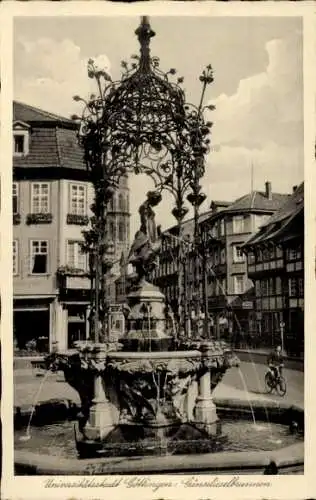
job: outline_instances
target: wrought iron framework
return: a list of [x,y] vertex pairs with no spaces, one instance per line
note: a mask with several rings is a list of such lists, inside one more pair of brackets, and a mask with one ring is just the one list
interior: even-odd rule
[[[86,234],[86,250],[95,257],[91,266],[95,276],[94,290],[95,332],[95,340],[99,339],[99,322],[105,295],[105,272],[111,265],[108,253],[106,218],[108,204],[118,186],[120,177],[132,172],[136,174],[145,173],[152,178],[157,190],[170,192],[175,200],[172,212],[177,221],[180,235],[182,222],[188,211],[186,200],[194,207],[195,218],[197,223],[199,206],[206,199],[201,190],[200,180],[204,174],[204,156],[209,150],[210,143],[209,134],[212,123],[204,121],[205,109],[213,110],[214,106],[204,106],[205,88],[213,82],[213,70],[209,64],[199,77],[202,87],[200,100],[197,106],[186,102],[185,93],[181,86],[183,78],[176,77],[176,70],[172,68],[166,73],[162,72],[159,66],[159,59],[150,55],[150,40],[155,34],[151,28],[148,16],[142,16],[140,25],[135,32],[140,44],[140,55],[133,55],[130,63],[122,61],[122,76],[120,81],[113,81],[110,75],[103,69],[99,69],[91,58],[88,63],[88,76],[96,81],[97,94],[92,94],[87,101],[76,95],[74,100],[83,102],[84,108],[82,118],[72,117],[80,121],[79,140],[84,149],[85,160],[95,191],[95,201],[93,207],[92,230]],[[179,322],[183,308],[182,276],[179,271]],[[198,227],[196,223],[195,236],[198,237]],[[99,290],[100,284],[102,292],[100,297]],[[101,323],[106,324],[105,320],[101,318]]]

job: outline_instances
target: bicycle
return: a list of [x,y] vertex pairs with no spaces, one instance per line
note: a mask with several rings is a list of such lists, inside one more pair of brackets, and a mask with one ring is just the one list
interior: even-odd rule
[[276,375],[275,373],[270,370],[266,372],[265,377],[265,384],[267,392],[267,393],[271,393],[275,389],[280,396],[284,396],[286,393],[287,389],[286,382],[285,378],[281,375],[280,374]]

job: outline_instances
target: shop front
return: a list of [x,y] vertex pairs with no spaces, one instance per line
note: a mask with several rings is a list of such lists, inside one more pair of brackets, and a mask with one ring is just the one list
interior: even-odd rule
[[67,344],[68,348],[74,348],[77,341],[83,341],[87,339],[89,334],[87,326],[88,324],[88,304],[67,304],[67,313],[68,318],[67,335]]
[[58,274],[59,287],[59,296],[55,306],[55,315],[56,319],[55,324],[55,339],[58,351],[74,348],[76,342],[88,340],[89,335],[89,331],[91,283],[87,276],[78,276],[70,274]]
[[50,352],[50,304],[53,299],[44,299],[35,297],[32,299],[18,299],[14,300],[13,316],[14,350],[15,355],[31,355]]

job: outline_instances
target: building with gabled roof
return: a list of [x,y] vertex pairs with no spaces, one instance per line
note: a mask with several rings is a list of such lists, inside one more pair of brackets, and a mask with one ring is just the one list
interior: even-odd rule
[[[232,202],[226,201],[212,201],[209,210],[200,215],[199,220],[200,229],[207,244],[202,261],[198,270],[197,281],[194,269],[193,254],[187,260],[183,278],[183,292],[185,296],[189,316],[200,307],[201,315],[205,316],[205,309],[209,319],[209,334],[219,338],[224,337],[233,342],[248,344],[251,340],[252,334],[255,329],[254,302],[253,284],[247,275],[247,267],[245,257],[240,251],[240,246],[263,224],[280,208],[290,196],[286,194],[274,193],[270,182],[266,182],[264,191],[254,191],[243,196]],[[175,239],[165,237],[160,257],[160,265],[155,272],[155,283],[161,287],[173,309],[177,310],[179,288],[178,284],[177,243]],[[184,237],[193,237],[194,223],[192,219],[183,223],[183,229]],[[165,235],[176,233],[177,227],[175,226],[165,231]],[[196,282],[200,282],[198,288]]]
[[[20,102],[13,102],[13,225],[14,323],[16,349],[22,351],[29,345],[35,345],[37,350],[50,351],[54,345],[60,350],[71,347],[75,341],[85,339],[89,332],[90,280],[88,276],[88,257],[81,252],[82,231],[89,228],[90,208],[94,198],[94,192],[84,160],[83,149],[79,146],[77,136],[78,126],[74,121]],[[108,224],[108,234],[114,245],[113,259],[119,268],[120,255],[129,251],[129,191],[127,178],[123,177],[119,188],[109,207]],[[109,285],[109,300],[114,299],[115,282]]]
[[293,193],[277,212],[253,235],[242,245],[242,251],[247,254],[248,276],[253,280],[255,287],[256,339],[260,345],[272,346],[281,343],[286,351],[291,354],[303,356],[304,350],[304,182],[297,187],[293,187]]
[[44,168],[53,169],[55,170],[59,168],[67,169],[82,170],[82,177],[87,177],[86,165],[84,161],[82,148],[79,145],[77,136],[78,126],[74,121],[43,111],[32,106],[27,105],[17,102],[13,102],[13,134],[14,146],[13,167],[19,169],[40,168],[42,172]]

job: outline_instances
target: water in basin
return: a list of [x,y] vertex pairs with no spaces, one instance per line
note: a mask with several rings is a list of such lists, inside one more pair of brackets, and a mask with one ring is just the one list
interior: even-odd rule
[[[276,423],[271,423],[260,421],[258,429],[252,422],[246,420],[224,419],[221,419],[223,435],[227,436],[227,440],[221,444],[221,450],[237,452],[244,451],[267,451],[276,450],[304,440],[301,435],[294,435],[289,432],[288,426]],[[15,449],[36,452],[52,456],[58,456],[64,458],[77,458],[77,454],[74,436],[74,423],[69,421],[61,423],[32,428],[32,432],[31,439],[27,441],[19,440],[25,434],[25,430],[20,430],[15,432]]]

